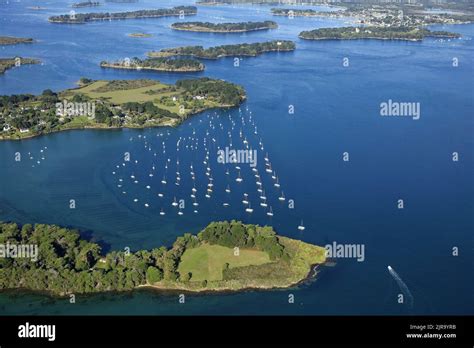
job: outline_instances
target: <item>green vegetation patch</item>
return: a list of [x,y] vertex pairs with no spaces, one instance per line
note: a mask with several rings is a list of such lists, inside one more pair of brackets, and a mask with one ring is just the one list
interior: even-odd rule
[[273,41],[248,44],[248,43],[229,45],[225,45],[213,47],[205,48],[201,46],[189,46],[164,49],[157,51],[148,52],[148,56],[153,57],[189,56],[205,59],[216,59],[228,56],[256,56],[266,52],[291,51],[296,48],[294,42],[285,40],[275,40]]
[[31,38],[22,38],[16,37],[0,36],[0,45],[12,45],[22,43],[32,43],[35,41]]
[[239,249],[238,255],[233,248],[215,245],[204,244],[198,247],[186,250],[181,259],[178,270],[181,275],[188,273],[192,274],[191,281],[198,281],[207,280],[211,281],[223,279],[223,272],[225,269],[252,265],[259,265],[271,262],[269,255],[265,252],[257,250],[245,249]]
[[194,59],[178,59],[159,57],[161,58],[150,58],[143,60],[136,57],[129,60],[122,60],[113,62],[103,61],[100,63],[100,67],[107,68],[142,70],[163,71],[168,72],[196,72],[203,71],[205,68],[204,64]]
[[26,58],[17,57],[15,58],[0,58],[0,74],[6,73],[5,72],[5,71],[14,67],[20,67],[21,65],[34,64],[38,64],[41,62],[40,61],[36,59]]
[[194,31],[201,32],[231,33],[234,32],[246,32],[250,31],[263,30],[274,29],[278,28],[278,24],[273,21],[254,22],[248,21],[250,22],[226,23],[196,22],[180,22],[172,24],[172,28],[176,30]]
[[417,27],[375,27],[371,26],[369,27],[350,27],[328,28],[322,28],[310,31],[304,31],[300,33],[299,37],[303,39],[312,40],[324,40],[333,39],[342,40],[365,39],[403,40],[419,41],[426,37],[456,38],[461,36],[456,33],[452,33],[444,31],[432,31],[425,29],[420,29]]
[[[140,128],[160,126],[174,126],[191,115],[213,108],[225,108],[237,106],[246,98],[244,89],[240,86],[225,81],[206,78],[180,80],[174,85],[164,84],[157,80],[128,80],[94,81],[82,77],[77,88],[56,93],[47,89],[39,96],[25,95],[0,96],[0,139],[20,139],[68,129],[90,128],[107,129],[128,127],[133,128]],[[88,110],[87,115],[60,111],[66,110],[69,104],[74,108],[79,105],[81,110]]]
[[[57,295],[65,295],[71,293],[94,293],[112,291],[127,291],[143,286],[151,286],[161,289],[183,289],[193,291],[216,290],[236,290],[248,288],[270,288],[291,286],[306,278],[311,270],[311,266],[325,261],[325,248],[278,236],[269,226],[247,225],[237,221],[223,221],[212,223],[197,235],[186,234],[176,239],[171,248],[161,247],[150,250],[139,250],[134,252],[112,251],[104,255],[98,243],[82,239],[77,231],[52,225],[39,224],[35,225],[26,224],[21,227],[13,223],[0,223],[0,245],[9,245],[8,254],[1,248],[0,269],[0,290],[22,288],[41,291],[47,291]],[[16,249],[15,255],[9,254]]]
[[125,12],[107,13],[109,12],[101,13],[97,12],[91,13],[79,13],[54,16],[49,17],[49,21],[53,23],[78,24],[83,24],[90,21],[101,20],[119,20],[128,19],[151,18],[172,16],[189,15],[195,15],[197,12],[197,8],[193,6],[179,6],[168,9],[142,10]]

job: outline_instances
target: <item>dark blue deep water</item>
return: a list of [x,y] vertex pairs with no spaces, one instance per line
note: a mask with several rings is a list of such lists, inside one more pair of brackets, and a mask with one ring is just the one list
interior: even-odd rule
[[[169,84],[183,77],[206,76],[228,80],[245,86],[249,98],[239,109],[212,111],[195,116],[176,129],[158,129],[111,131],[72,131],[21,141],[0,142],[0,220],[22,223],[47,223],[75,227],[110,249],[139,249],[171,244],[177,236],[202,229],[209,221],[235,218],[247,222],[273,225],[279,234],[322,245],[332,242],[365,244],[365,261],[338,260],[336,266],[323,268],[317,280],[290,290],[211,295],[189,295],[185,305],[180,305],[176,294],[147,291],[79,297],[76,304],[35,294],[17,292],[0,294],[0,314],[221,314],[225,315],[256,314],[332,315],[337,314],[473,314],[474,182],[473,160],[474,58],[474,25],[459,25],[434,28],[462,33],[462,39],[446,41],[430,39],[420,42],[349,41],[310,42],[297,39],[298,32],[321,27],[346,25],[341,21],[304,18],[291,19],[271,16],[269,6],[199,7],[199,14],[190,20],[217,21],[277,20],[281,27],[273,31],[226,35],[170,31],[169,26],[176,18],[117,21],[79,25],[58,25],[47,23],[47,16],[69,12],[68,1],[11,1],[0,3],[0,34],[36,38],[36,44],[1,47],[0,57],[20,56],[40,58],[43,64],[12,69],[0,77],[0,94],[39,93],[48,88],[58,91],[73,87],[79,78],[106,79],[156,78]],[[143,56],[149,50],[186,45],[212,46],[229,43],[266,41],[272,39],[289,39],[297,42],[297,51],[243,59],[235,68],[233,58],[205,62],[208,70],[198,74],[180,74],[103,70],[97,65],[101,60]],[[242,167],[243,184],[235,183],[236,169],[216,163],[217,146],[228,146],[228,131],[237,147],[240,128],[254,149],[261,139],[266,150],[258,152],[258,166],[268,200],[276,215],[270,219],[259,205],[254,179],[248,166]],[[379,104],[389,100],[421,103],[421,119],[380,117]],[[140,0],[137,4],[106,4],[99,8],[78,11],[117,11],[177,5],[175,1]],[[295,200],[294,210],[277,200],[279,193],[272,185],[272,179],[265,173],[263,156],[268,153],[287,199]],[[400,275],[414,297],[413,306],[397,303],[398,285],[387,269],[388,264]],[[207,139],[215,193],[210,200],[202,196],[208,181],[205,174],[203,138]],[[195,166],[200,212],[193,213],[189,164]],[[179,217],[169,204],[175,196],[186,201],[185,214]],[[241,203],[243,192],[248,192],[255,213],[246,215]],[[165,162],[170,158],[166,189],[160,188]],[[126,37],[131,32],[152,33],[153,38],[141,39]],[[183,185],[173,186],[177,158]],[[121,167],[124,152],[131,152],[132,163]],[[404,199],[405,209],[397,210],[397,199]],[[287,304],[288,293],[295,294],[295,304]],[[39,11],[26,9],[37,4],[48,9]],[[21,162],[13,161],[16,151],[24,155]],[[76,210],[69,209],[69,199],[76,199]],[[452,152],[459,152],[459,162],[452,162]],[[230,184],[232,192],[227,198],[223,188]],[[343,152],[349,152],[350,162],[342,161]],[[452,256],[452,247],[459,247],[459,257]],[[154,177],[147,176],[153,165],[157,168]],[[130,180],[131,174],[140,179],[137,185]],[[302,219],[307,230],[297,231]],[[344,57],[349,58],[349,68],[342,65]],[[294,105],[295,114],[288,114],[289,105]],[[458,67],[451,66],[454,57],[460,62]],[[199,145],[193,151],[190,147],[193,141]],[[230,202],[230,208],[222,207],[224,201]],[[161,207],[168,213],[160,217]],[[161,153],[164,141],[167,154]],[[160,201],[157,192],[166,194]],[[179,153],[176,144],[181,137]]]

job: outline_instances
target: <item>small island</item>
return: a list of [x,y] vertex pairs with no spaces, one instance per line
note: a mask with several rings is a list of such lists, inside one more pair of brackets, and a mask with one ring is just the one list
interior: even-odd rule
[[[0,260],[0,290],[23,289],[46,292],[55,296],[66,296],[70,294],[87,294],[117,291],[128,291],[145,287],[161,290],[174,290],[198,292],[237,291],[248,289],[268,289],[292,287],[315,275],[312,268],[326,261],[325,248],[277,235],[271,227],[246,224],[236,221],[213,222],[196,235],[187,233],[177,239],[170,248],[164,246],[150,250],[126,251],[111,251],[104,255],[99,244],[81,238],[78,231],[52,225],[36,224],[26,224],[21,227],[14,223],[0,223],[0,243],[10,246],[8,250],[0,249],[3,254]],[[31,246],[28,257],[10,257],[18,248],[18,244]]]
[[99,3],[101,2],[91,1],[84,1],[86,2],[82,2],[74,3],[71,5],[71,7],[76,8],[95,7],[102,5]]
[[[330,12],[317,11],[312,9],[292,9],[276,8],[272,8],[271,11],[272,15],[277,16],[284,16],[291,17],[289,16],[298,17],[322,17],[327,16],[331,14]],[[337,10],[336,13],[338,12]]]
[[160,58],[150,58],[143,60],[135,57],[135,58],[128,60],[122,60],[113,62],[103,61],[99,64],[103,68],[125,69],[132,70],[145,70],[163,72],[197,72],[204,71],[205,67],[202,63],[194,59],[182,59]]
[[0,96],[0,140],[18,140],[73,129],[103,129],[142,128],[164,126],[176,126],[190,116],[212,108],[230,108],[240,105],[246,98],[245,91],[241,86],[221,80],[207,78],[178,80],[175,85],[168,85],[151,79],[98,81],[82,78],[78,87],[57,93],[47,89],[40,95],[25,94],[6,96]]
[[55,16],[49,17],[49,22],[63,24],[83,24],[92,21],[118,20],[129,19],[156,18],[174,16],[182,16],[196,15],[198,9],[194,6],[178,6],[170,9],[142,10],[126,12],[108,13],[78,13]]
[[4,36],[0,36],[0,45],[14,45],[24,43],[32,43],[35,41],[31,38],[26,38],[14,37]]
[[310,31],[304,31],[299,34],[300,39],[313,40],[348,40],[367,39],[390,40],[422,41],[425,37],[448,38],[459,38],[461,34],[444,31],[432,31],[425,29],[421,29],[417,27],[341,27],[337,28],[322,28]]
[[128,34],[129,37],[136,38],[149,38],[153,36],[152,34],[142,33],[132,33]]
[[227,45],[205,48],[201,46],[189,46],[173,48],[163,49],[159,51],[153,51],[146,53],[150,57],[162,57],[185,56],[190,56],[203,59],[217,59],[229,56],[247,56],[254,57],[267,52],[286,52],[295,50],[296,46],[294,42],[283,40],[277,40],[273,41],[249,44],[247,43],[241,44]]
[[255,31],[264,30],[274,29],[278,28],[278,24],[273,21],[266,21],[262,22],[251,22],[229,23],[221,23],[199,22],[181,22],[172,24],[170,28],[177,30],[198,32],[221,33],[238,33]]
[[5,71],[14,67],[18,67],[22,65],[33,64],[38,64],[41,62],[40,61],[36,59],[28,58],[14,57],[16,58],[0,58],[0,74],[6,73],[5,72]]

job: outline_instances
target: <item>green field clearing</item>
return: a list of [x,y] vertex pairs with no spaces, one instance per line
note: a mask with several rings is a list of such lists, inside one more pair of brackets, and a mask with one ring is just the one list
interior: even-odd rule
[[211,281],[223,279],[222,273],[225,263],[229,263],[229,267],[233,268],[245,266],[266,264],[271,262],[268,254],[262,251],[245,249],[240,249],[239,256],[234,256],[234,249],[216,245],[204,244],[198,247],[186,250],[181,259],[178,269],[179,274],[192,273],[192,277],[191,281],[199,281],[206,280]]
[[168,92],[152,95],[144,93],[150,90],[162,89],[169,86],[158,82],[153,85],[138,88],[119,90],[104,92],[98,92],[94,90],[106,86],[110,81],[96,81],[89,85],[78,89],[70,90],[71,93],[76,94],[84,94],[94,99],[105,98],[116,104],[120,104],[128,102],[139,102],[141,103],[149,101],[153,101],[159,97],[174,94],[170,92]]
[[[114,104],[120,105],[129,102],[135,102],[142,103],[151,101],[158,107],[167,110],[176,114],[180,114],[179,103],[178,101],[172,106],[158,102],[161,97],[170,97],[175,96],[179,98],[183,95],[184,91],[179,89],[173,92],[168,89],[171,85],[162,84],[158,81],[154,84],[148,84],[145,86],[136,88],[133,84],[138,82],[135,80],[131,80],[127,81],[131,84],[130,88],[111,90],[101,92],[100,89],[106,88],[110,81],[99,80],[80,88],[68,90],[65,95],[66,98],[69,98],[76,94],[82,94],[94,99],[98,99],[103,98]],[[209,100],[205,100],[204,103],[205,108],[219,107],[218,103]],[[187,108],[183,110],[185,117],[191,110]],[[159,91],[163,89],[163,93]],[[145,93],[151,91],[153,93]]]

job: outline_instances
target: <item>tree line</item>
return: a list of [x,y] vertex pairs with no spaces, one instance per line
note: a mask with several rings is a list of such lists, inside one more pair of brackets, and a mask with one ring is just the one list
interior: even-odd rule
[[145,18],[162,17],[167,16],[192,15],[197,14],[197,8],[194,6],[179,6],[169,9],[144,10],[110,13],[107,12],[103,13],[75,13],[49,17],[49,22],[62,23],[84,23],[95,20],[115,20],[122,19]]
[[187,249],[196,247],[203,243],[216,244],[229,247],[255,248],[267,252],[272,260],[289,258],[271,227],[262,227],[254,225],[245,225],[236,221],[213,222],[197,235],[187,233],[176,239],[171,248],[161,247],[150,250],[139,250],[135,252],[123,251],[112,251],[103,256],[101,246],[94,242],[82,239],[78,231],[53,225],[38,224],[34,225],[28,224],[20,226],[14,223],[0,223],[0,245],[37,245],[38,255],[34,258],[4,257],[0,258],[0,289],[12,289],[21,288],[51,292],[58,295],[65,295],[71,293],[88,293],[131,290],[141,285],[152,284],[162,281],[173,282],[187,282],[193,279],[191,274],[180,275],[178,268],[181,257]]

